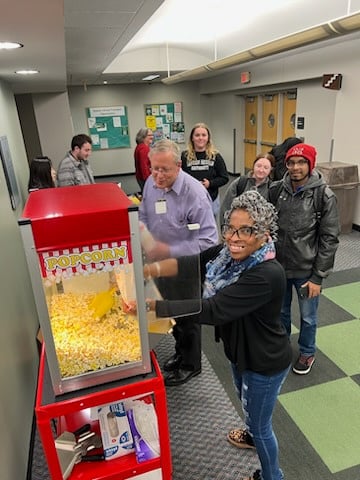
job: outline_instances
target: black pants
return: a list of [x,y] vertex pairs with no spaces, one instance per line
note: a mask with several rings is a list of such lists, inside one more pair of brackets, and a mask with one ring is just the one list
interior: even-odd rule
[[180,367],[189,370],[197,370],[201,368],[201,326],[197,321],[197,315],[189,315],[191,316],[182,317],[178,321],[175,318],[176,324],[173,328],[173,333],[175,340],[175,352],[182,357],[182,361]]
[[[201,368],[201,326],[198,322],[198,315],[194,314],[175,318],[176,324],[173,328],[173,335],[175,339],[175,352],[182,357],[182,361],[180,367],[189,370],[197,370]],[[160,278],[156,280],[158,288],[164,299],[173,300],[177,300],[194,298],[198,298],[199,292],[199,288],[190,281],[179,281],[179,279],[167,278]]]

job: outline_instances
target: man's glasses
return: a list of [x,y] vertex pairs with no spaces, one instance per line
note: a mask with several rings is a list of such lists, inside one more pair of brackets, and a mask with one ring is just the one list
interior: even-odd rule
[[174,170],[174,168],[170,168],[164,167],[166,168],[158,167],[151,167],[151,172],[157,174],[161,173],[166,175],[172,173]]
[[286,166],[289,168],[291,168],[297,165],[298,165],[302,167],[306,165],[308,165],[308,161],[305,159],[301,159],[296,162],[292,160],[287,160],[286,162]]
[[243,226],[236,229],[227,224],[223,224],[221,227],[221,231],[223,236],[230,236],[230,238],[236,233],[237,236],[240,240],[240,235],[244,238],[248,238],[259,230],[257,228],[256,226]]

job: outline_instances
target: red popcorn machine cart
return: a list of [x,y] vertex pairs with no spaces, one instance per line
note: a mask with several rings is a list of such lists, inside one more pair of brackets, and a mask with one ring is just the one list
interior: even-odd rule
[[[98,184],[37,190],[30,194],[19,222],[42,334],[44,341],[40,362],[37,395],[35,406],[37,424],[52,480],[72,479],[151,479],[171,480],[171,463],[165,390],[162,376],[154,353],[150,349],[143,270],[143,255],[140,239],[138,208],[115,183]],[[157,422],[159,448],[152,458],[139,463],[135,449],[125,456],[109,460],[103,456],[98,462],[82,462],[74,432],[86,425],[99,437],[101,432],[96,412],[103,405],[114,405],[119,408],[119,402],[146,395],[151,396]],[[64,447],[60,444],[63,438],[72,440]]]

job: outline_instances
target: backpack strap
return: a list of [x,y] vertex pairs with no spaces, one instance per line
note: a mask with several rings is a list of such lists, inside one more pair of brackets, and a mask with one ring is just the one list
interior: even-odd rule
[[237,184],[236,185],[236,196],[237,196],[241,195],[244,191],[248,178],[247,176],[241,176],[238,180]]
[[277,180],[279,181],[272,182],[269,188],[268,194],[269,198],[269,202],[276,206],[277,200],[279,196],[283,186],[283,180]]

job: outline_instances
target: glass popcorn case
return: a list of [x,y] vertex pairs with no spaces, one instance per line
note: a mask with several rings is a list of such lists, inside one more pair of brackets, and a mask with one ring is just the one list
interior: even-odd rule
[[[134,205],[117,185],[109,183],[39,190],[30,194],[19,222],[47,356],[48,365],[55,395],[149,372],[151,368],[145,300],[142,254],[138,216],[138,206]],[[130,312],[127,305],[130,301],[136,304],[136,310]]]

